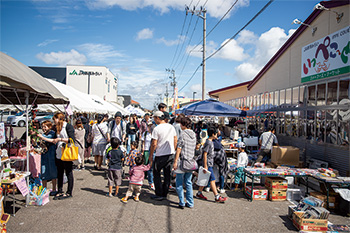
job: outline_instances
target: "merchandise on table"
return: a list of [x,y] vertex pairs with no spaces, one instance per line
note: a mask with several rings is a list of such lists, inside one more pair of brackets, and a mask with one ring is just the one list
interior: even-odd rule
[[268,191],[265,187],[259,186],[254,187],[253,192],[251,192],[251,186],[246,186],[246,195],[247,193],[248,197],[251,197],[251,193],[253,193],[253,200],[267,200],[268,195]]
[[228,162],[229,170],[232,171],[236,170],[237,166],[237,160],[233,158],[228,158],[227,160]]
[[34,205],[41,206],[46,204],[49,202],[49,198],[50,190],[47,189],[42,186],[42,184],[41,180],[37,180],[29,185],[29,205]]

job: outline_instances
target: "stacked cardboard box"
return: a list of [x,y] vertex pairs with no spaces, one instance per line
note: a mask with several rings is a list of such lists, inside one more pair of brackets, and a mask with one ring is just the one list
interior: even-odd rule
[[249,198],[253,193],[253,200],[267,200],[268,195],[268,191],[265,187],[259,186],[254,187],[253,192],[251,190],[251,186],[246,186],[246,192]]
[[[338,197],[340,196],[330,195],[329,198],[329,205],[328,203],[329,209],[338,209]],[[327,195],[325,195],[319,192],[310,192],[310,195],[319,199],[323,201],[323,207],[326,208],[327,206]]]
[[274,201],[282,201],[286,200],[286,194],[288,186],[288,182],[286,179],[278,177],[267,177],[265,181],[265,186],[269,191],[269,200]]
[[273,146],[271,157],[271,162],[277,165],[288,165],[297,167],[300,165],[299,162],[300,161],[299,158],[300,152],[299,148],[294,147],[290,146]]

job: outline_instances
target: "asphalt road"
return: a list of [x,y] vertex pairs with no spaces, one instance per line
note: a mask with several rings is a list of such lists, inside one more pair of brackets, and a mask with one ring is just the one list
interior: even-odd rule
[[[120,202],[120,197],[107,197],[108,190],[107,181],[104,177],[104,171],[94,171],[89,163],[87,170],[79,171],[74,171],[74,185],[73,198],[62,200],[53,200],[50,196],[50,202],[43,206],[19,206],[15,217],[11,217],[7,226],[9,232],[287,232],[296,230],[287,216],[289,202],[254,201],[250,202],[244,197],[243,193],[228,191],[224,195],[229,197],[227,202],[223,204],[214,202],[214,197],[212,193],[205,193],[209,201],[195,200],[195,207],[191,209],[177,209],[178,199],[175,192],[170,193],[168,200],[160,201],[154,201],[150,197],[153,192],[147,188],[147,180],[143,188],[139,203],[130,198],[127,204]],[[350,224],[350,219],[331,214],[330,221],[335,224]],[[120,191],[123,195],[127,192],[128,181],[124,179]]]
[[[168,200],[158,202],[151,199],[152,191],[148,189],[147,180],[143,188],[139,203],[131,199],[125,204],[119,201],[121,197],[106,197],[108,192],[107,181],[104,176],[104,171],[96,171],[92,169],[93,165],[87,164],[87,170],[79,171],[74,171],[74,185],[73,198],[54,201],[50,196],[50,202],[44,206],[30,206],[26,207],[19,205],[15,217],[11,217],[7,226],[8,232],[284,232],[297,231],[287,216],[289,202],[254,201],[250,203],[242,193],[237,193],[229,190],[223,195],[229,197],[225,204],[215,203],[213,193],[203,193],[208,197],[208,201],[195,199],[195,207],[191,209],[186,208],[182,210],[177,208],[178,200],[175,192],[170,193]],[[350,219],[332,214],[328,220],[334,224],[350,224]],[[128,186],[128,181],[124,180],[119,192],[124,196]],[[15,136],[20,135],[24,132],[24,128],[15,127]],[[17,199],[25,199],[17,195]]]

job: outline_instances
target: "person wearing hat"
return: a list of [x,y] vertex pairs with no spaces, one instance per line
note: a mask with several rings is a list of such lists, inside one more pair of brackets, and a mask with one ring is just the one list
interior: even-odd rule
[[[157,125],[153,130],[152,135],[152,140],[149,159],[151,168],[154,162],[153,170],[155,190],[156,195],[151,198],[160,201],[166,199],[169,191],[169,187],[171,179],[171,172],[173,160],[173,156],[175,153],[175,147],[177,144],[177,138],[175,130],[173,126],[165,122],[164,113],[160,111],[156,111],[153,116],[154,116],[154,120]],[[161,174],[162,170],[164,174],[164,180],[162,183]],[[154,151],[156,151],[154,155]]]
[[119,110],[115,115],[115,119],[110,122],[108,128],[107,136],[109,141],[110,139],[110,138],[114,137],[118,138],[121,142],[124,142],[125,141],[126,133],[126,126],[125,122],[122,121],[122,114]]
[[245,144],[244,142],[240,142],[237,144],[238,150],[239,152],[237,160],[237,170],[236,172],[234,181],[235,185],[235,189],[234,190],[235,192],[240,191],[238,187],[241,180],[242,180],[244,185],[244,188],[245,190],[246,180],[244,180],[244,168],[247,166],[248,162],[248,156],[246,152],[245,151]]

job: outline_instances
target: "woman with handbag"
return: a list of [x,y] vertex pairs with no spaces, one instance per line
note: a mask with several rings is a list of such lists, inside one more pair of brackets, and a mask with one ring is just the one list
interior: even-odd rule
[[[59,200],[73,197],[72,196],[73,186],[74,182],[73,171],[73,161],[63,161],[62,154],[66,151],[63,151],[67,148],[66,145],[67,144],[75,141],[74,131],[74,127],[70,124],[65,121],[65,115],[60,112],[54,115],[53,118],[56,128],[56,134],[57,138],[53,140],[57,143],[56,156],[57,160],[56,161],[58,177],[58,194],[54,198],[54,200]],[[68,185],[67,192],[63,194],[63,184],[64,172],[68,179]]]
[[[180,121],[182,132],[178,141],[175,159],[174,161],[173,168],[176,174],[176,189],[179,199],[179,208],[183,209],[185,206],[189,208],[194,208],[193,194],[192,177],[192,172],[198,168],[197,164],[194,158],[195,157],[196,143],[196,135],[191,129],[191,120],[187,117],[183,117]],[[184,198],[183,184],[185,185],[186,191],[186,204]]]
[[104,153],[109,140],[107,139],[108,125],[104,123],[105,117],[104,119],[104,115],[98,115],[98,117],[97,124],[94,124],[92,128],[93,135],[92,152],[95,158],[95,169],[100,170],[102,165],[103,155]]

